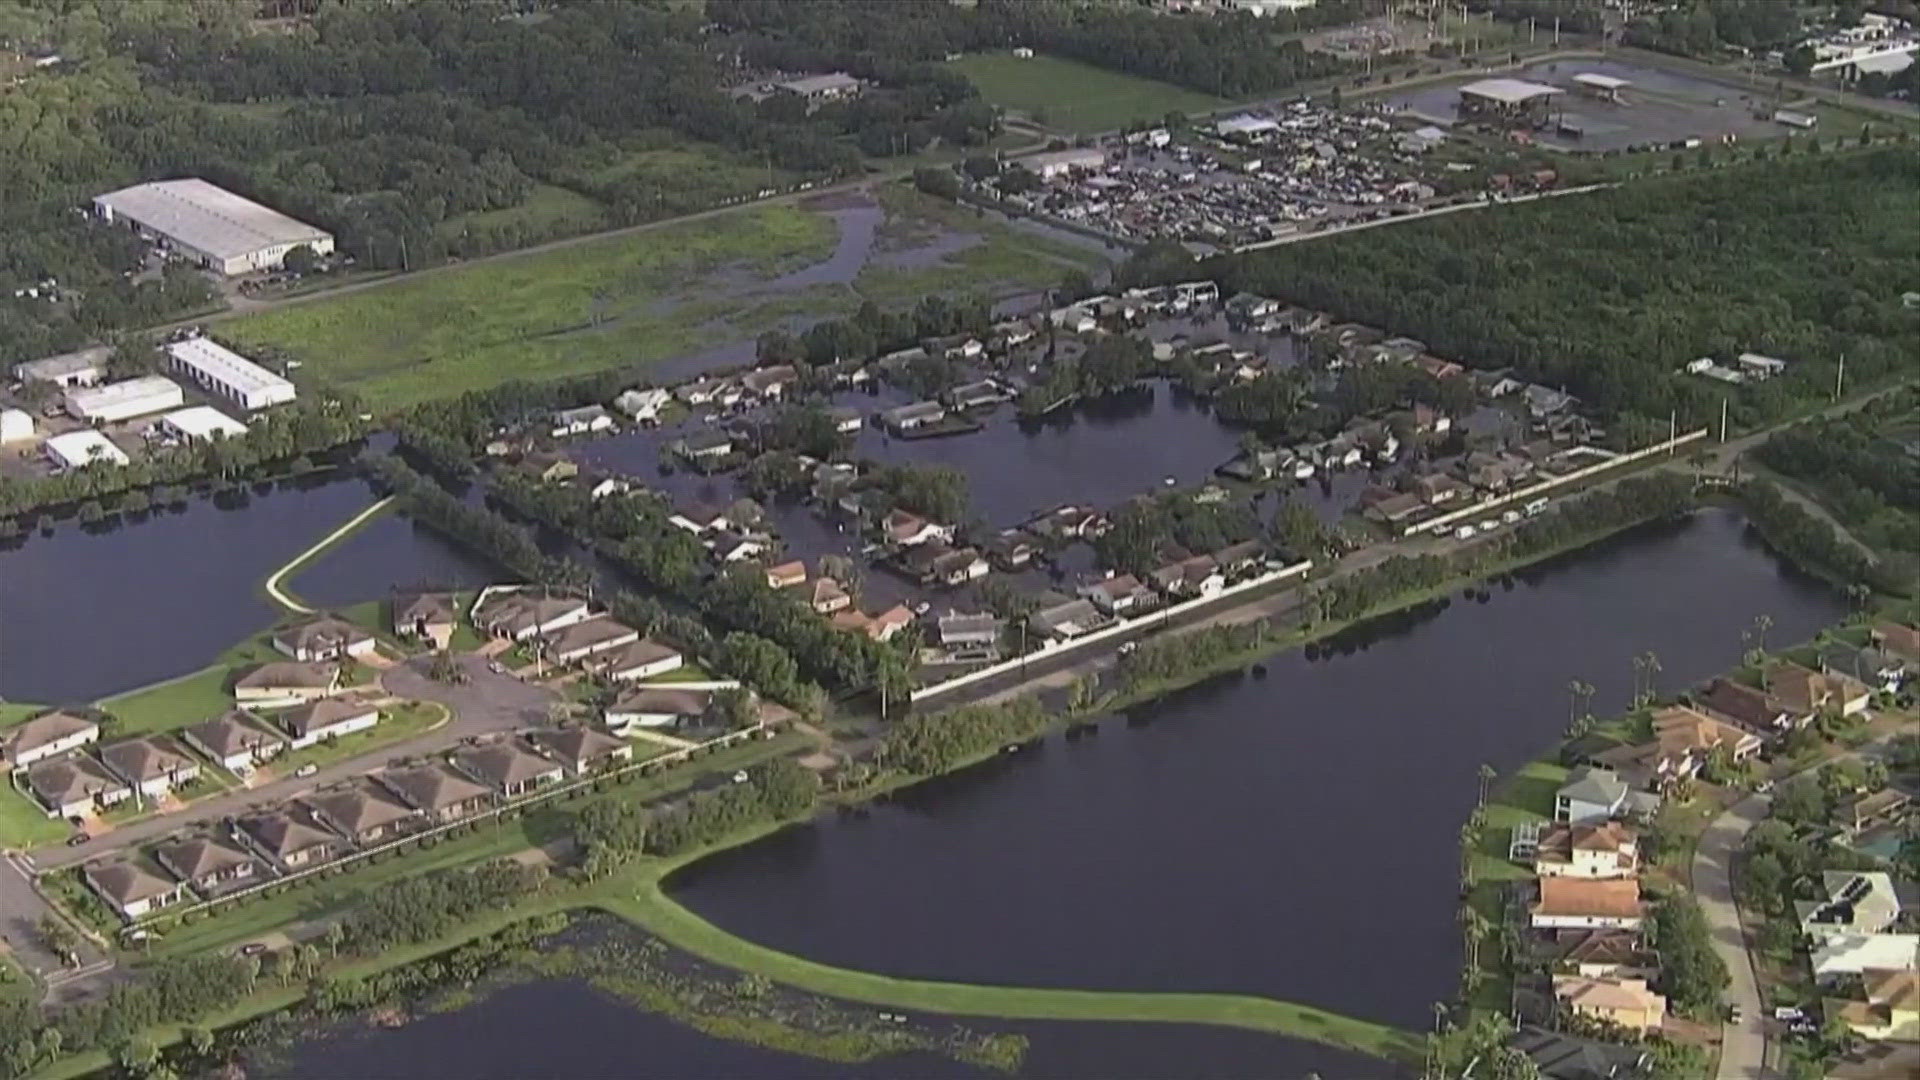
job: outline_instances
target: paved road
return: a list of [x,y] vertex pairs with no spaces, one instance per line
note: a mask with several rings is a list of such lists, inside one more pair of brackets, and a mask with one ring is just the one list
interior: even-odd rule
[[44,849],[33,857],[34,866],[42,870],[71,866],[127,846],[170,834],[191,824],[238,815],[253,807],[279,802],[306,791],[377,769],[392,759],[419,756],[449,749],[468,737],[512,730],[546,722],[552,691],[491,672],[479,656],[459,659],[469,676],[468,683],[452,685],[436,682],[425,675],[430,658],[417,656],[382,673],[381,686],[395,697],[440,702],[453,710],[452,721],[432,731],[329,766],[304,779],[284,778],[253,788],[243,788],[196,802],[183,810],[124,825],[79,846]]
[[1723,1024],[1718,1080],[1756,1080],[1771,1075],[1765,1068],[1766,1042],[1759,989],[1733,892],[1732,863],[1749,830],[1767,816],[1770,799],[1763,795],[1751,795],[1730,807],[1709,825],[1700,839],[1691,869],[1693,892],[1708,925],[1715,951],[1723,961],[1732,979],[1723,998],[1742,1012],[1740,1022]]
[[101,970],[102,963],[110,966],[103,951],[81,935],[79,947],[80,966],[78,970],[68,969],[62,960],[44,947],[38,929],[43,919],[55,913],[35,888],[28,870],[11,855],[0,857],[0,940],[19,964],[51,986],[69,981],[81,973]]

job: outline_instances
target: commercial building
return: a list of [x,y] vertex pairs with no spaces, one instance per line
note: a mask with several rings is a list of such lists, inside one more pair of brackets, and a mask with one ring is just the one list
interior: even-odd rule
[[1075,171],[1091,171],[1103,168],[1106,163],[1106,153],[1096,148],[1079,148],[1042,153],[1019,159],[1017,164],[1045,181],[1070,174]]
[[210,339],[198,336],[167,344],[170,367],[210,392],[250,411],[294,401],[296,392],[292,383]]
[[1509,78],[1493,78],[1473,82],[1459,87],[1458,110],[1464,116],[1489,118],[1499,120],[1537,122],[1544,121],[1551,98],[1563,92],[1559,88],[1544,84]]
[[1622,100],[1621,92],[1631,84],[1628,80],[1594,73],[1582,73],[1574,76],[1572,81],[1584,92],[1598,99],[1617,103]]
[[101,463],[124,467],[130,463],[130,458],[104,435],[98,431],[87,429],[50,437],[43,444],[43,449],[50,462],[59,469],[77,469],[90,464]]
[[235,275],[280,268],[288,251],[302,245],[321,255],[334,249],[333,235],[201,180],[192,178],[140,184],[94,198],[95,212],[108,221],[123,221],[164,241],[172,250],[222,275]]
[[31,414],[19,409],[0,409],[0,444],[29,440],[34,436],[36,429],[35,422]]
[[810,106],[855,96],[860,92],[862,83],[858,80],[842,71],[827,74],[799,77],[774,84],[776,89],[806,101]]
[[155,375],[138,377],[100,386],[69,389],[64,395],[65,409],[73,418],[97,424],[111,424],[158,412],[181,408],[184,404],[184,395],[179,385],[164,377]]
[[194,406],[163,415],[160,419],[161,426],[169,433],[185,441],[205,440],[217,437],[234,438],[246,434],[247,427],[209,406]]
[[111,349],[104,346],[15,364],[12,372],[17,380],[27,383],[50,383],[65,388],[94,385],[104,379]]
[[1218,134],[1225,138],[1252,139],[1281,130],[1279,123],[1273,119],[1246,114],[1241,114],[1217,121],[1215,127]]

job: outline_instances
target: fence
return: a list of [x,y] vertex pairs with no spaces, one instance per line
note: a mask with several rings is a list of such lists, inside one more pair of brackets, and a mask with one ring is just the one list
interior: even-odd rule
[[1660,453],[1666,453],[1706,436],[1709,429],[1702,428],[1692,432],[1576,470],[1572,472],[1527,486],[1493,498],[1413,524],[1404,530],[1403,535],[1410,536],[1444,529],[1458,521],[1479,515],[1507,504],[1529,499],[1604,471],[1621,467]]
[[1310,559],[1236,583],[1215,594],[1180,602],[1141,617],[1120,622],[1033,654],[1018,657],[917,689],[908,697],[911,702],[917,702],[1016,670],[1035,659],[1054,658],[1144,628],[1164,623],[1173,618],[1275,582],[1304,575],[1313,565]]

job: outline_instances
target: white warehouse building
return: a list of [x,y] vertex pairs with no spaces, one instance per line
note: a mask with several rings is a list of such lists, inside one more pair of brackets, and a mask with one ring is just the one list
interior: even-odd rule
[[92,201],[97,215],[108,221],[122,221],[164,239],[177,252],[223,275],[236,275],[279,268],[288,250],[303,245],[322,255],[334,250],[334,238],[328,233],[197,178],[150,182],[98,196]]
[[62,469],[76,469],[98,462],[124,467],[130,463],[129,457],[99,431],[84,429],[50,437],[43,443],[43,450],[52,463]]
[[173,370],[191,379],[209,392],[250,412],[293,401],[297,393],[291,382],[204,336],[197,336],[168,344],[165,348]]
[[234,438],[244,435],[248,430],[246,426],[209,406],[194,406],[165,414],[160,419],[161,426],[171,434],[185,441],[205,440],[217,437]]
[[76,419],[99,424],[111,424],[158,412],[180,408],[185,404],[182,388],[170,379],[156,375],[138,377],[100,386],[69,389],[64,395],[65,411]]

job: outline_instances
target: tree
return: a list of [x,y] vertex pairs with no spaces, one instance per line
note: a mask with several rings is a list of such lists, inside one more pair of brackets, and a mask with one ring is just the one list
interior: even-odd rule
[[50,912],[42,916],[38,926],[38,934],[44,946],[64,963],[70,965],[78,960],[79,937],[71,927],[58,917]]
[[329,958],[338,958],[340,948],[345,939],[345,929],[338,921],[329,923],[323,936],[328,949]]
[[304,275],[313,273],[319,266],[319,257],[311,246],[304,244],[298,244],[287,250],[283,258],[282,266],[288,273]]
[[143,1036],[135,1036],[125,1041],[115,1050],[114,1059],[120,1067],[138,1076],[148,1076],[159,1063],[159,1049],[151,1040]]
[[1569,702],[1569,720],[1567,734],[1569,740],[1578,739],[1592,730],[1594,719],[1591,709],[1591,699],[1595,691],[1594,687],[1578,679],[1568,682]]
[[195,1024],[186,1026],[182,1030],[183,1040],[194,1055],[204,1057],[210,1053],[215,1041],[213,1032],[202,1025]]

